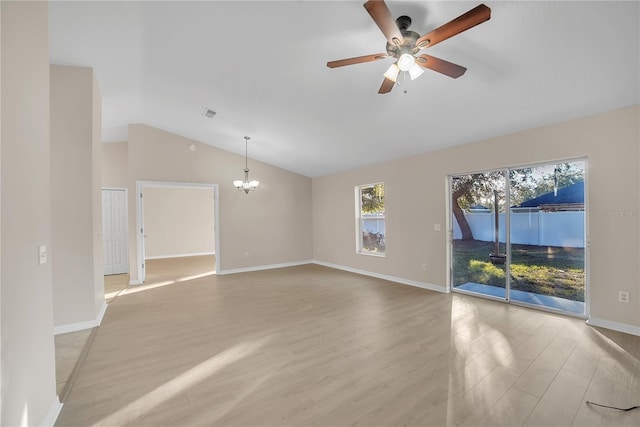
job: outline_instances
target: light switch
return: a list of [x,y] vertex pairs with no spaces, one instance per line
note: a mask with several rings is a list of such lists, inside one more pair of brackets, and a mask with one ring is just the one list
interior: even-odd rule
[[38,247],[39,257],[39,264],[43,264],[47,262],[47,252],[46,245],[41,245]]
[[441,231],[441,225],[439,224],[434,224],[434,231]]

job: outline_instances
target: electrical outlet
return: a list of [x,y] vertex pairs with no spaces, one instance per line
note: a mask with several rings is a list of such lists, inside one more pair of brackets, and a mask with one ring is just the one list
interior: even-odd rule
[[421,264],[423,270],[427,270],[427,263],[425,262],[423,264],[422,262],[422,266]]
[[249,259],[250,258],[250,254],[249,252],[245,252],[245,259]]
[[629,303],[629,292],[625,291],[619,291],[619,302],[625,303]]
[[39,264],[45,264],[47,261],[47,250],[46,245],[40,245],[38,248],[38,260]]
[[439,224],[434,224],[434,231],[441,231],[441,225]]

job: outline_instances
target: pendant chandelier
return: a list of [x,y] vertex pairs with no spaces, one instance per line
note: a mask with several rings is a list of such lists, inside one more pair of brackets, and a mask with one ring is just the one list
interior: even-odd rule
[[233,185],[240,191],[243,191],[248,194],[250,191],[254,191],[259,185],[259,180],[249,180],[249,170],[247,165],[248,157],[247,152],[248,148],[248,141],[251,137],[245,136],[245,161],[244,176],[244,180],[237,180],[233,181]]

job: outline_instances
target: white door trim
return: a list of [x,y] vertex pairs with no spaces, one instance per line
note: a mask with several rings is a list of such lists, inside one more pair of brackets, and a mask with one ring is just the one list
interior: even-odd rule
[[145,273],[144,262],[145,258],[144,237],[144,210],[143,195],[145,187],[194,188],[211,188],[214,192],[214,233],[216,254],[215,261],[215,268],[216,272],[220,272],[220,260],[222,252],[219,239],[219,205],[218,184],[164,181],[158,181],[136,180],[136,235],[138,283],[143,283],[145,279]]

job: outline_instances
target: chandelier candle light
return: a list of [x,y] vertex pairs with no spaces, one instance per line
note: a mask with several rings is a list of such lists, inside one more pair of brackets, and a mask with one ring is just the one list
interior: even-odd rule
[[233,181],[233,185],[240,191],[244,191],[247,195],[250,191],[254,191],[259,185],[259,180],[253,180],[249,181],[249,170],[247,164],[247,158],[248,160],[247,151],[248,141],[251,137],[245,136],[245,160],[244,177],[244,181],[238,180]]

